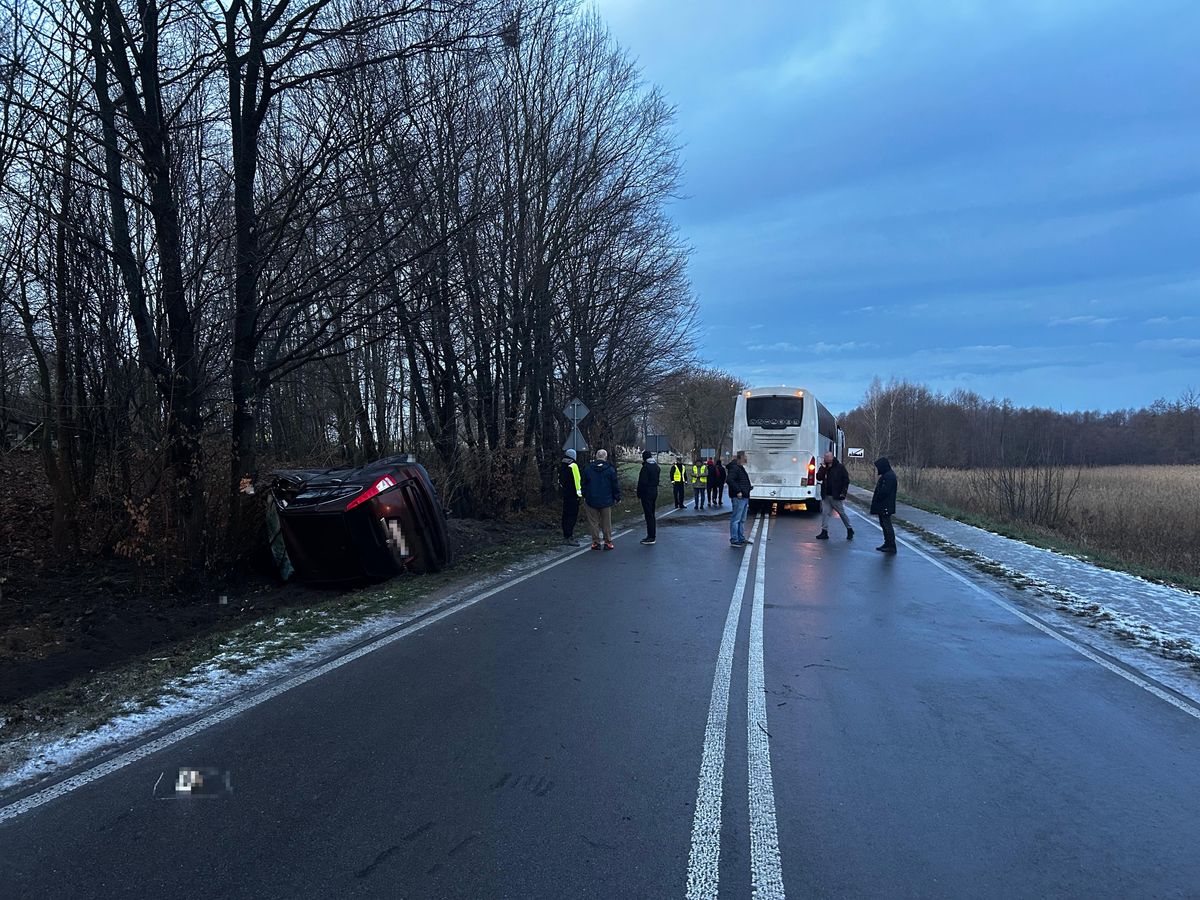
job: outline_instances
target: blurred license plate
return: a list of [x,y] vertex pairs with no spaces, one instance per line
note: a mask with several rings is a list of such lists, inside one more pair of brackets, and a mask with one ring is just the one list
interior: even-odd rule
[[782,476],[777,474],[764,474],[757,476],[756,482],[763,484],[782,484]]

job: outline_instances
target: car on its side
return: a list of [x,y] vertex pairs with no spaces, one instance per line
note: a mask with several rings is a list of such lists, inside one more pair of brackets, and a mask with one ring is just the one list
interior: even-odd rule
[[445,514],[426,469],[407,455],[390,457],[357,468],[284,470],[274,472],[273,498],[289,560],[301,579],[314,582],[386,579],[407,570],[419,573],[439,571],[451,561]]

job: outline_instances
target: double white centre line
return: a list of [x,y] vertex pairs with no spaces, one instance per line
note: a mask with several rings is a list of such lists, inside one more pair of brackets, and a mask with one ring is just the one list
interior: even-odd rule
[[769,520],[764,518],[757,560],[751,621],[747,693],[748,774],[751,853],[752,896],[765,900],[783,900],[784,895],[767,725],[763,645],[763,624],[765,593],[765,565]]
[[763,900],[784,899],[769,751],[763,664],[763,623],[766,541],[769,525],[765,517],[756,517],[751,536],[756,543],[745,548],[723,633],[713,683],[700,771],[687,878],[687,900],[716,900],[718,893],[725,750],[732,665],[743,601],[754,545],[758,546],[750,636],[750,653],[747,688],[749,806],[751,831],[751,876],[754,897]]

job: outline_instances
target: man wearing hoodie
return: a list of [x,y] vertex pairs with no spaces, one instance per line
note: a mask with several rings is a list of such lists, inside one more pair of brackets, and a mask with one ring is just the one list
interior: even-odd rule
[[577,461],[577,455],[575,449],[567,449],[560,465],[560,485],[563,503],[562,518],[562,531],[565,544],[578,545],[573,535],[579,512],[579,501],[582,496],[581,476]]
[[582,475],[582,491],[585,504],[585,511],[592,539],[591,549],[598,550],[601,546],[601,531],[603,534],[603,548],[608,551],[614,550],[612,538],[611,509],[621,498],[619,481],[615,467],[607,462],[607,450],[601,449],[596,451],[594,461],[587,466]]
[[874,462],[878,473],[878,479],[873,494],[870,513],[878,516],[884,535],[884,543],[876,549],[882,552],[892,554],[897,552],[896,540],[891,518],[895,511],[897,491],[897,478],[887,458],[883,456]]
[[660,476],[659,467],[651,451],[647,450],[642,453],[642,463],[637,488],[637,496],[641,502],[646,524],[646,536],[640,543],[644,545],[653,545],[656,541],[656,522],[655,515]]

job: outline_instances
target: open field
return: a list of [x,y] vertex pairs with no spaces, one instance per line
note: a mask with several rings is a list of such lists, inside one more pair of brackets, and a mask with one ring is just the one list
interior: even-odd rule
[[[1115,466],[1088,468],[1069,467],[1017,470],[897,468],[901,499],[977,524],[1044,546],[1087,555],[1098,563],[1194,588],[1200,588],[1200,466]],[[865,486],[873,482],[865,466],[852,469],[857,481]]]

